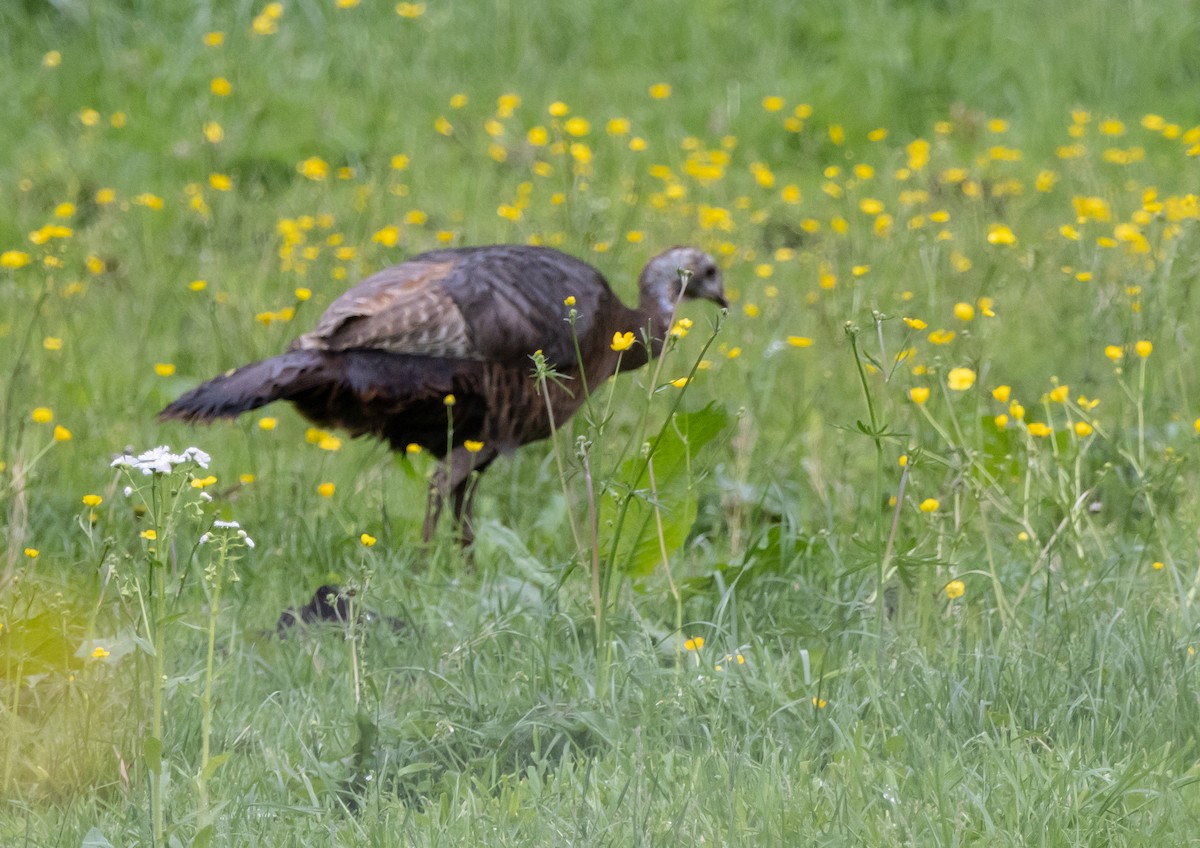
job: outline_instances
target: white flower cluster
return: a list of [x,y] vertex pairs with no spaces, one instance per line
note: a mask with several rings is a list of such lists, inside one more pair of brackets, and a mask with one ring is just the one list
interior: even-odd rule
[[[226,521],[217,519],[213,523],[214,529],[231,529],[237,531],[237,535],[249,549],[255,548],[255,542],[241,527],[239,521]],[[204,544],[211,541],[212,533],[204,533],[199,540],[199,544]]]
[[192,462],[207,470],[211,457],[204,451],[195,447],[189,447],[180,454],[174,454],[169,446],[159,446],[135,457],[127,454],[112,460],[111,467],[139,470],[145,475],[171,473],[177,465]]

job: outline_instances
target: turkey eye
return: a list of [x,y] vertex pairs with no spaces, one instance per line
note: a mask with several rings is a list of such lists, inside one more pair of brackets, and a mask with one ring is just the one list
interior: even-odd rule
[[712,266],[708,266],[703,273],[703,277],[706,279],[710,279],[714,277],[716,273],[716,269]]

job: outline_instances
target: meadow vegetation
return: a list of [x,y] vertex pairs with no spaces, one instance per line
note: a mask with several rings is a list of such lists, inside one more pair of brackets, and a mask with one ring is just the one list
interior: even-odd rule
[[[3,845],[682,845],[1184,845],[1199,819],[1200,401],[1194,285],[1200,271],[1200,24],[1188,2],[688,2],[520,5],[313,0],[185,4],[24,0],[0,9],[0,449],[0,840]],[[273,407],[206,430],[156,423],[155,412],[200,379],[281,350],[354,280],[430,248],[497,242],[551,244],[597,265],[628,300],[643,261],[673,243],[699,244],[721,260],[732,305],[726,317],[688,305],[661,360],[606,385],[554,439],[502,460],[479,486],[473,564],[445,532],[429,550],[417,546],[432,458],[312,428],[289,408]],[[274,631],[279,611],[304,604],[323,583],[349,588],[353,623]],[[554,378],[540,359],[530,379]]]

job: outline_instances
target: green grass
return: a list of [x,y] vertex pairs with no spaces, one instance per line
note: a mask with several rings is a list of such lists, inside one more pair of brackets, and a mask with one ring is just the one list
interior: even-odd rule
[[[177,6],[133,0],[47,5],[29,1],[0,10],[0,255],[0,844],[148,844],[681,845],[1126,845],[1187,843],[1200,816],[1197,676],[1200,498],[1194,281],[1200,269],[1197,23],[1190,3],[891,2],[579,4],[429,4],[413,19],[382,3],[287,2],[272,34],[252,34],[258,5]],[[552,243],[599,266],[627,300],[643,261],[673,243],[698,243],[721,259],[734,308],[723,323],[701,304],[685,308],[694,324],[660,366],[614,382],[557,439],[502,460],[480,483],[474,569],[445,535],[429,552],[417,548],[430,458],[397,459],[369,441],[313,444],[293,410],[273,408],[205,431],[155,423],[154,412],[198,380],[281,349],[354,279],[436,245],[502,242]],[[212,453],[207,504],[181,470],[141,512],[111,458],[164,443]],[[350,586],[378,619],[275,637],[275,618],[326,582]],[[196,543],[215,518],[238,520],[258,544],[217,576],[215,546]],[[593,546],[611,577],[598,644],[591,576]],[[582,437],[599,507],[596,541],[587,530],[586,482],[577,439]],[[638,449],[661,433],[654,497]],[[299,172],[315,156],[329,167],[320,180]]]

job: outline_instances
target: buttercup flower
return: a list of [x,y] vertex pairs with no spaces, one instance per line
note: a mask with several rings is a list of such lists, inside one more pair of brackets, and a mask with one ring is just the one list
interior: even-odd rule
[[948,375],[947,380],[948,387],[954,391],[965,391],[969,389],[974,385],[976,378],[976,374],[974,370],[964,367],[957,367],[951,369]]

